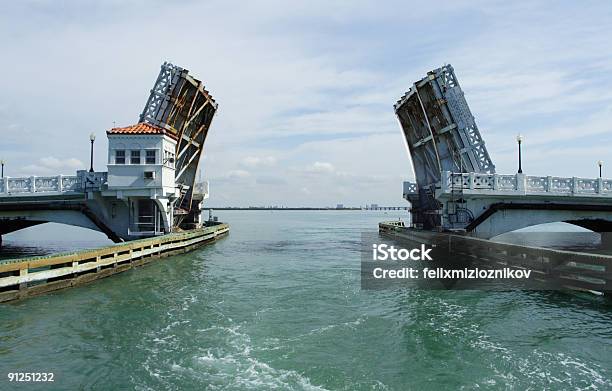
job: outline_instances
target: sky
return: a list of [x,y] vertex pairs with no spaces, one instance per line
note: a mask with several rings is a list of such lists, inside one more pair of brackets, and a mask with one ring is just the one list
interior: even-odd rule
[[612,175],[612,4],[608,1],[565,2],[477,1],[422,2],[396,1],[98,1],[0,1],[0,89],[0,158],[6,159],[6,176],[71,174],[89,166],[89,133],[96,133],[95,169],[105,171],[108,128],[135,124],[164,60],[185,68],[203,82],[220,105],[207,138],[201,176],[210,182],[209,206],[320,206],[380,204],[397,206],[408,204],[402,198],[402,181],[415,178],[393,105],[414,82],[445,63],[452,63],[498,173],[516,173],[516,134],[523,133],[523,171],[529,175],[597,177],[596,160],[604,160],[604,174]]

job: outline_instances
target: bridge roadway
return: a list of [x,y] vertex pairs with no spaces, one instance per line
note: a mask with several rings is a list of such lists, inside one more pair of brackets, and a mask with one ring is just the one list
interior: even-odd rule
[[95,196],[102,188],[107,176],[105,172],[91,173],[80,171],[77,175],[71,176],[60,175],[56,176],[38,176],[13,178],[9,177],[0,178],[0,244],[2,235],[32,226],[49,222],[53,222],[84,227],[105,233],[112,241],[119,242],[123,240],[112,229]]
[[[443,171],[439,182],[432,189],[436,198],[440,203],[439,215],[443,226],[451,230],[464,231],[472,236],[488,239],[503,233],[539,224],[555,222],[566,222],[602,233],[612,233],[612,180],[599,178],[560,177],[546,176],[530,176],[523,174],[507,175],[475,173],[454,173]],[[418,203],[419,191],[416,183],[404,182],[404,199]]]
[[[135,214],[125,194],[127,190],[109,190],[107,172],[90,172],[81,170],[72,176],[65,175],[49,176],[14,177],[0,178],[0,245],[2,241],[2,235],[22,229],[49,222],[78,226],[102,232],[115,242],[137,239],[143,237],[159,235],[164,232],[138,231],[133,222]],[[208,182],[195,183],[193,194],[198,199],[207,199],[209,190]],[[157,188],[145,189],[145,196],[157,203],[162,203]]]

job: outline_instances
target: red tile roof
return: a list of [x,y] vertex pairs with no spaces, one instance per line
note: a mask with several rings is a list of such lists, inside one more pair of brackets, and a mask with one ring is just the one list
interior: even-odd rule
[[126,127],[114,128],[107,131],[107,134],[127,134],[132,135],[141,134],[145,135],[154,134],[161,134],[166,135],[174,139],[177,139],[177,136],[170,132],[160,127],[146,123],[142,122],[137,124]]

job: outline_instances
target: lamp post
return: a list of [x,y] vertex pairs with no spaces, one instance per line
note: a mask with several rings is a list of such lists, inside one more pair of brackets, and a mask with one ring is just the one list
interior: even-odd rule
[[518,145],[518,164],[519,162],[518,169],[518,173],[521,174],[522,174],[522,164],[521,145],[523,140],[523,136],[520,134],[518,134],[516,138]]
[[93,152],[94,148],[95,134],[92,132],[89,137],[91,142],[90,162],[90,167],[89,172],[94,172],[93,163]]
[[596,162],[598,163],[597,164],[599,168],[599,178],[602,178],[602,170],[603,162],[604,161],[600,160]]
[[1,160],[0,161],[1,169],[1,173],[0,178],[3,178],[4,176],[4,170],[5,160],[3,159]]

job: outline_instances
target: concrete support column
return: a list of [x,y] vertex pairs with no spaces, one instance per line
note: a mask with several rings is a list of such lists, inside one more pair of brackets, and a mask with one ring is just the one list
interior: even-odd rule
[[160,229],[162,226],[165,232],[170,232],[173,224],[172,215],[172,205],[167,199],[163,198],[157,198],[153,200],[161,212],[162,221],[160,221]]

